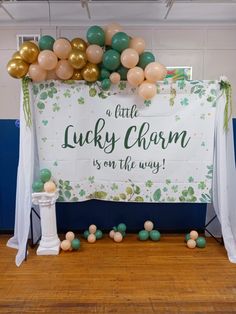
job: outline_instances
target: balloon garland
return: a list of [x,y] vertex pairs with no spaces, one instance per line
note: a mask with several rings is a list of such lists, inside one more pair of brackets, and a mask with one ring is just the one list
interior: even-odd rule
[[28,75],[34,82],[54,79],[65,80],[84,80],[88,82],[92,82],[101,81],[101,88],[108,91],[112,84],[117,84],[122,80],[127,80],[131,86],[138,88],[138,95],[145,100],[151,99],[156,93],[156,82],[164,79],[167,73],[165,66],[160,63],[155,61],[155,57],[151,52],[145,51],[145,42],[143,38],[139,37],[131,37],[123,31],[121,25],[112,23],[104,28],[96,25],[90,27],[87,32],[86,36],[87,42],[80,38],[75,38],[70,41],[65,38],[55,39],[49,35],[45,35],[41,37],[38,43],[27,41],[21,45],[19,51],[15,52],[7,65],[7,70],[10,76],[18,79],[23,78]]

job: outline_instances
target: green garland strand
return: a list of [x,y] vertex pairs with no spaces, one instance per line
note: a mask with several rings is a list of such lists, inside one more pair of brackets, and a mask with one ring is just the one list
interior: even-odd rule
[[29,128],[32,124],[31,115],[30,103],[29,90],[29,83],[30,79],[29,77],[25,77],[22,79],[22,83],[23,99],[23,107],[24,115],[26,123],[26,124]]
[[230,83],[226,81],[220,81],[220,91],[221,89],[223,93],[225,93],[226,98],[226,102],[224,112],[224,130],[227,131],[228,131],[228,128],[229,122],[232,116],[232,88]]

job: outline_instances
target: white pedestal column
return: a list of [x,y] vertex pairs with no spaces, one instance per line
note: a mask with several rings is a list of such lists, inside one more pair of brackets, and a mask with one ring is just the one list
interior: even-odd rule
[[56,216],[55,207],[55,203],[58,197],[58,192],[52,193],[41,192],[39,193],[32,193],[32,200],[33,204],[38,205],[40,209],[41,225],[42,237],[39,246],[37,250],[37,255],[58,255],[60,248],[60,241],[58,237],[57,231]]

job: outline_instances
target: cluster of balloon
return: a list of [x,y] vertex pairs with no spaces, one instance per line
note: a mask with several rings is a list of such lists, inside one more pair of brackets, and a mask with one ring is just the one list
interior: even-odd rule
[[144,241],[148,240],[149,238],[154,241],[159,241],[161,236],[160,232],[158,230],[154,230],[154,225],[152,221],[145,221],[144,226],[144,230],[141,230],[138,234],[138,236],[139,240]]
[[51,179],[52,175],[50,170],[48,169],[41,169],[39,175],[39,179],[33,182],[32,186],[33,192],[37,192],[37,193],[41,192],[54,193],[56,190],[56,185]]
[[115,241],[114,242],[120,243],[118,242],[122,242],[123,239],[126,235],[126,230],[127,228],[125,224],[123,223],[119,223],[117,227],[115,225],[113,228],[110,232],[109,234],[110,238],[111,238]]
[[192,248],[191,249],[196,247],[201,248],[205,248],[206,246],[206,239],[203,237],[199,236],[198,232],[194,230],[191,231],[191,232],[185,235],[185,241],[188,248]]
[[15,78],[24,78],[28,73],[33,81],[38,82],[51,79],[71,80],[84,80],[88,82],[93,82],[101,80],[101,86],[103,90],[109,90],[111,84],[118,84],[120,80],[128,80],[131,86],[138,87],[138,92],[139,96],[146,100],[155,96],[156,92],[156,82],[165,78],[167,71],[165,67],[160,63],[155,61],[155,57],[151,52],[145,51],[145,42],[143,38],[139,37],[131,37],[122,31],[122,27],[118,24],[111,24],[104,28],[96,25],[90,27],[87,32],[87,42],[81,38],[75,38],[70,41],[65,38],[54,39],[52,36],[46,35],[41,37],[38,44],[34,42],[28,41],[23,43],[18,51],[14,53],[7,65],[8,73]]
[[97,226],[93,224],[89,226],[89,229],[84,231],[84,238],[90,243],[95,243],[97,239],[98,240],[101,239],[103,236],[103,234],[101,230],[97,229]]
[[61,242],[61,249],[64,251],[68,251],[77,250],[75,251],[79,250],[80,246],[80,242],[79,238],[75,238],[75,234],[72,232],[70,231],[66,233],[65,238],[66,239]]

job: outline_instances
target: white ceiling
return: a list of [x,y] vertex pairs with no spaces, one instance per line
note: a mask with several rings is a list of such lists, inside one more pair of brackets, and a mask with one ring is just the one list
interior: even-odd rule
[[2,1],[0,5],[0,25],[33,24],[62,25],[72,25],[91,24],[91,21],[100,23],[114,21],[127,24],[143,24],[148,25],[165,22],[172,23],[231,23],[236,23],[236,1],[206,1],[197,1],[191,0],[185,1],[177,0],[127,1],[106,1],[92,0],[88,1],[89,12],[91,16],[91,20],[88,17],[86,7],[81,6],[85,0],[69,1],[56,0],[44,1],[19,1]]

